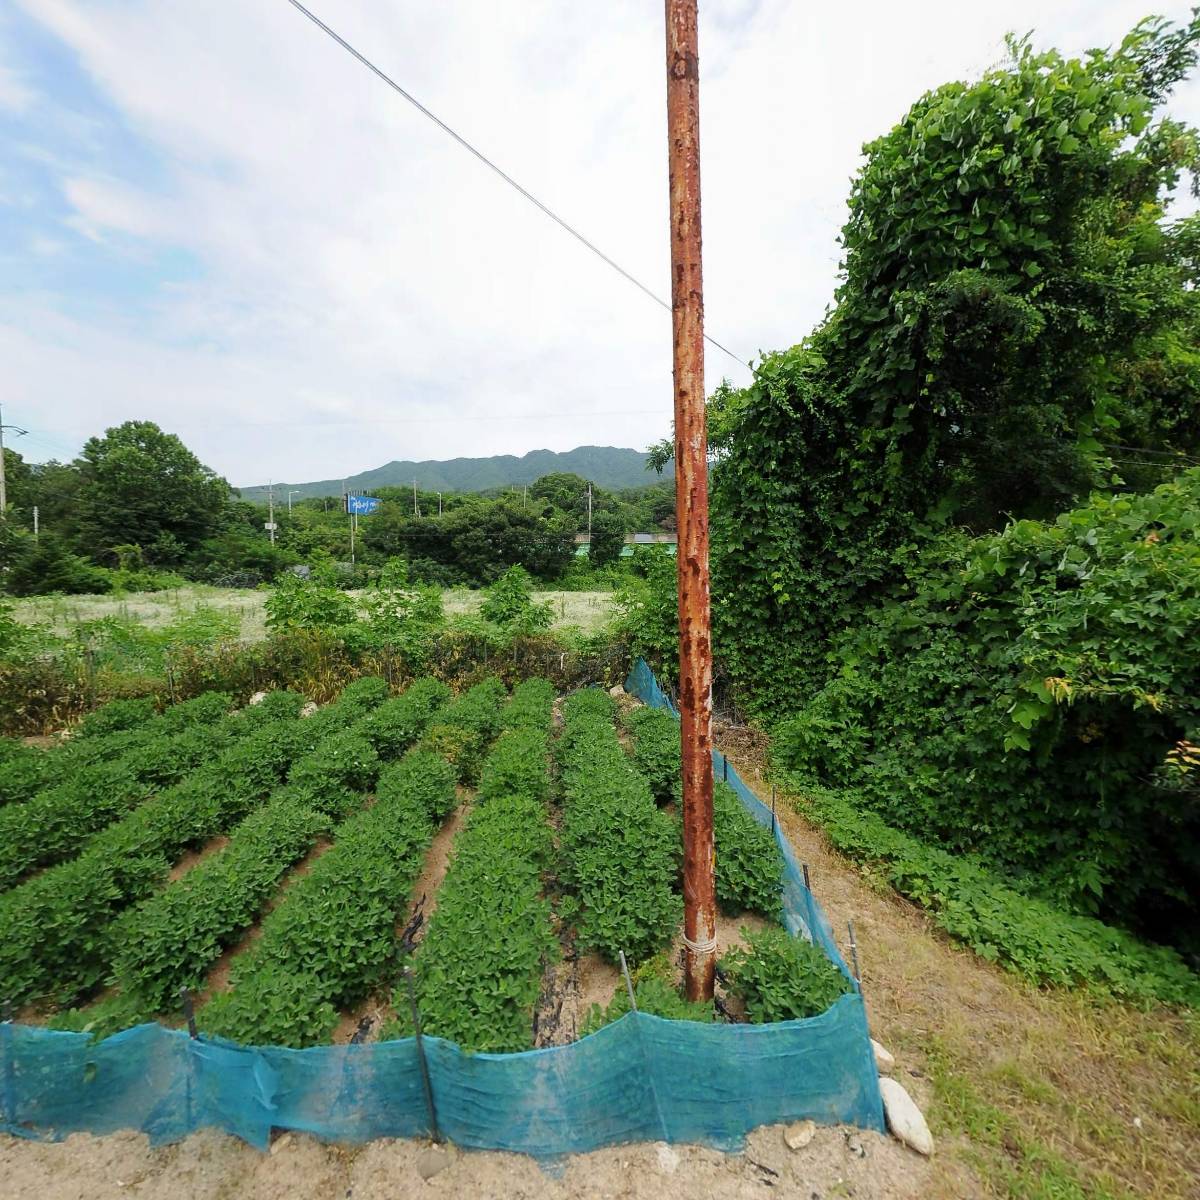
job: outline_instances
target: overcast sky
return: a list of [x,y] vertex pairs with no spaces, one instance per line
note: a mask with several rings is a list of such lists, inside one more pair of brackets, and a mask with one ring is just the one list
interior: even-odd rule
[[[73,456],[87,436],[128,418],[153,418],[235,484],[338,477],[399,459],[443,458],[602,444],[642,447],[668,433],[671,405],[669,316],[562,232],[280,0],[0,0],[0,397],[4,420],[31,431],[13,444],[32,460]],[[820,318],[835,286],[845,197],[864,142],[889,129],[921,92],[953,78],[973,78],[1002,57],[1004,32],[1036,29],[1036,42],[1074,52],[1120,39],[1151,0],[886,0],[701,0],[702,160],[707,328],[742,359],[798,341]],[[489,0],[309,0],[309,5],[399,82],[656,292],[668,294],[663,0]],[[710,347],[706,378],[746,381],[748,371]],[[1179,92],[1171,111],[1200,124],[1200,83]],[[1182,20],[1187,3],[1156,6]]]

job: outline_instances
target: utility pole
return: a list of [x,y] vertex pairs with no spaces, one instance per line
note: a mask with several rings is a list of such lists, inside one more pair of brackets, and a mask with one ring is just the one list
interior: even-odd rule
[[414,517],[419,516],[417,484],[417,479],[413,478],[413,495]]
[[35,504],[32,509],[33,527],[33,537],[36,543],[39,538],[39,507]]
[[288,490],[288,513],[290,517],[292,513],[292,496],[299,493],[299,489]]
[[675,437],[678,536],[679,688],[683,792],[685,990],[689,1001],[712,1000],[715,968],[715,863],[713,839],[712,698],[707,460],[704,379],[704,352],[699,137],[698,0],[666,0],[666,44]]
[[592,490],[592,485],[589,481],[587,495],[587,525],[589,548],[589,556],[590,554],[590,547],[592,532],[592,505],[593,501]]
[[4,455],[4,443],[3,436],[5,428],[13,431],[19,436],[25,435],[28,431],[15,425],[3,425],[2,409],[0,411],[0,520],[6,519],[7,498],[6,485],[6,471]]
[[271,544],[275,545],[275,527],[273,505],[273,498],[274,494],[273,481],[269,482],[269,515],[267,527]]
[[442,492],[437,492],[438,502],[438,513],[439,517],[441,516],[443,511],[442,502]]

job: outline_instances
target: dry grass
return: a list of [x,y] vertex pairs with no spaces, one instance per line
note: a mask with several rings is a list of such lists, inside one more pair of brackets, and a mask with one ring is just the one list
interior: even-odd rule
[[[157,592],[130,593],[122,597],[98,595],[26,598],[15,601],[14,616],[23,623],[48,625],[58,635],[68,635],[82,624],[113,616],[157,630],[204,606],[238,618],[241,640],[258,641],[266,636],[264,607],[269,591],[221,588],[198,584]],[[612,593],[547,591],[535,593],[535,600],[550,602],[554,615],[554,627],[576,626],[591,634],[601,628],[612,616]],[[461,614],[477,611],[482,601],[482,591],[455,588],[442,593],[447,614]]]
[[[928,1197],[1003,1196],[1048,1200],[1136,1196],[1176,1200],[1200,1196],[1200,1019],[1163,1008],[1146,1012],[1064,991],[1039,991],[933,931],[922,912],[827,846],[823,836],[783,802],[779,817],[800,858],[810,864],[814,888],[846,950],[846,920],[854,921],[873,1033],[898,1057],[897,1077],[925,1110],[940,1144]],[[761,790],[762,745],[744,743],[729,754],[748,784]]]

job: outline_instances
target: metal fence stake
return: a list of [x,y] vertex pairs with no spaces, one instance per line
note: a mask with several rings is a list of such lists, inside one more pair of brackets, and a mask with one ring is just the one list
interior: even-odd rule
[[619,953],[620,964],[626,987],[631,1007],[631,1011],[636,1012],[638,1011],[634,990],[627,964],[625,953],[622,949]]
[[192,1039],[197,1039],[198,1033],[195,1018],[193,1001],[189,989],[184,985],[179,992],[182,1011],[186,1022],[189,1035]]
[[848,921],[849,941],[852,959],[854,976],[857,982],[861,985],[861,978],[854,929],[852,921]]
[[416,1047],[425,1098],[429,1114],[431,1137],[435,1143],[440,1143],[442,1139],[438,1125],[436,1110],[427,1060],[423,1040],[421,1023],[415,988],[415,978],[411,967],[406,966],[403,973],[407,984]]
[[806,890],[810,892],[812,891],[809,868],[809,866],[806,862],[802,864],[802,870],[804,883]]

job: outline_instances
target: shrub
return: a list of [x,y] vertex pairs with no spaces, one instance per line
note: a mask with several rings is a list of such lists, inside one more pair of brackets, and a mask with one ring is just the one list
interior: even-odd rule
[[443,682],[430,678],[416,680],[401,696],[385,701],[361,722],[356,730],[374,746],[382,761],[398,758],[418,740],[438,711],[450,697],[450,689]]
[[725,978],[729,992],[743,1002],[747,1019],[750,1023],[768,1023],[815,1016],[824,1012],[842,995],[851,991],[848,981],[818,946],[803,939],[792,937],[782,929],[768,928],[756,933],[743,931],[748,947],[730,950],[720,961],[719,968]]
[[630,710],[622,719],[634,741],[633,759],[638,769],[646,778],[657,800],[661,803],[681,799],[681,746],[679,721],[667,710],[641,706]]

